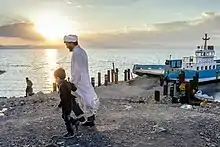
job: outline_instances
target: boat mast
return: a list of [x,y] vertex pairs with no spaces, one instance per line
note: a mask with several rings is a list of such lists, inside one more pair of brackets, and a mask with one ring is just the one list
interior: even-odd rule
[[209,36],[208,38],[206,33],[204,38],[201,39],[205,40],[204,49],[207,49],[207,41],[211,39],[210,38]]

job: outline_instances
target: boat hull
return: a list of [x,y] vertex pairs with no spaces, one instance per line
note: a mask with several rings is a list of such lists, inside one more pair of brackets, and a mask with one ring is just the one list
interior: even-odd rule
[[163,75],[164,73],[165,67],[167,66],[163,65],[141,65],[135,64],[133,67],[133,73],[139,76],[147,75],[148,76],[159,77]]
[[[190,82],[188,81],[193,80],[193,76],[195,76],[197,72],[198,73],[199,79],[199,83],[205,84],[210,83],[216,82],[220,81],[220,74],[218,69],[215,69],[211,70],[202,70],[198,71],[194,70],[181,70],[185,72],[185,81]],[[178,76],[179,76],[179,72],[177,71],[173,72],[172,72],[167,75],[168,79],[171,80],[177,80]]]

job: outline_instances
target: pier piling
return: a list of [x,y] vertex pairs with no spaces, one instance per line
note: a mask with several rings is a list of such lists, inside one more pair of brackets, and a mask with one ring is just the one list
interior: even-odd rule
[[114,69],[111,69],[111,82],[114,82],[114,78],[115,80],[114,75]]
[[116,69],[115,76],[115,84],[118,84],[118,75],[119,71],[117,67]]
[[127,81],[127,70],[124,70],[124,81]]
[[108,84],[108,76],[109,75],[105,74],[105,80],[104,85],[107,86]]
[[94,88],[95,86],[95,78],[93,77],[91,77],[91,83]]
[[107,70],[108,80],[109,83],[110,81],[110,70]]
[[127,79],[130,80],[130,74],[131,76],[130,70],[131,69],[127,69]]
[[118,84],[118,72],[116,72],[115,75],[115,84]]
[[98,72],[98,86],[101,86],[101,74],[102,73]]

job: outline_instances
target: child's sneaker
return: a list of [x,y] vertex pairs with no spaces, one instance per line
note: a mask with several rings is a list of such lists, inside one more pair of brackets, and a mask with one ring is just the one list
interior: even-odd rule
[[74,133],[65,133],[67,134],[63,135],[63,139],[64,138],[68,139],[74,137]]
[[76,131],[78,131],[79,124],[80,122],[76,119],[71,118],[73,119],[70,120],[73,126],[75,126]]

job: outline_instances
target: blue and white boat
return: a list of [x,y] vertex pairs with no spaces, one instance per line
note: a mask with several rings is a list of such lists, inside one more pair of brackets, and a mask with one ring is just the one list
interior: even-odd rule
[[204,38],[201,38],[205,41],[204,46],[198,46],[194,56],[184,57],[182,59],[176,60],[167,60],[165,64],[167,66],[166,67],[164,71],[164,77],[167,77],[169,81],[170,80],[177,80],[180,71],[184,71],[185,73],[185,80],[188,81],[192,80],[194,75],[195,76],[197,72],[199,76],[199,83],[216,81],[220,79],[220,59],[216,60],[214,59],[215,57],[215,53],[214,46],[208,45],[207,46],[207,41],[211,38],[206,36],[208,35],[206,33]]

